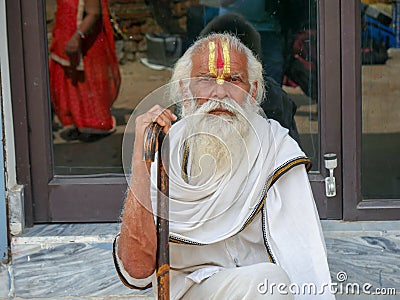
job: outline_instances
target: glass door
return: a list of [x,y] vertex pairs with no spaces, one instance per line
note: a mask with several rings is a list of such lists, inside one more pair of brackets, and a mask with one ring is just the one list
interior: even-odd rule
[[[258,53],[263,63],[268,83],[266,99],[262,106],[268,117],[278,120],[300,144],[305,153],[310,157],[313,165],[309,176],[321,218],[341,218],[341,117],[340,48],[340,1],[305,0],[301,1],[232,1],[227,6],[196,4],[192,1],[157,2],[99,1],[36,0],[22,2],[20,6],[9,2],[10,15],[20,18],[23,32],[15,43],[23,53],[25,65],[13,64],[14,73],[25,67],[26,113],[30,134],[22,143],[29,145],[29,157],[24,159],[31,164],[30,177],[25,179],[28,185],[28,209],[34,222],[117,221],[122,207],[126,184],[122,166],[121,151],[123,133],[130,115],[140,101],[150,92],[168,82],[174,62],[199,34],[204,34],[218,18],[232,12],[240,13],[255,29],[260,37]],[[334,172],[336,180],[336,197],[326,197],[325,178],[329,175],[322,156],[328,153],[336,154],[339,163]],[[82,27],[93,12],[96,17],[89,27]],[[240,9],[240,5],[259,7],[258,11]],[[262,22],[251,15],[260,12]],[[85,31],[76,31],[77,26]]]
[[400,70],[399,66],[400,54],[399,34],[400,6],[399,1],[379,1],[356,0],[342,2],[343,69],[343,141],[346,146],[344,153],[344,218],[348,220],[398,220],[400,215],[400,161],[398,156],[400,152],[399,135],[400,130],[398,118],[400,114],[399,90],[400,84],[398,77]]

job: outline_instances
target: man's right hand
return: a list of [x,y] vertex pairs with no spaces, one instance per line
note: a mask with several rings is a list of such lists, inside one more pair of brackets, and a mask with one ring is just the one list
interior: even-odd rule
[[172,124],[172,121],[175,121],[178,117],[169,109],[164,108],[159,105],[155,105],[147,112],[141,115],[136,118],[135,126],[136,136],[140,138],[141,137],[143,138],[146,127],[151,123],[155,122],[162,126],[165,134],[167,134]]
[[142,152],[144,140],[144,136],[145,130],[151,123],[155,122],[163,127],[163,131],[167,134],[172,125],[172,121],[177,120],[177,116],[169,109],[164,108],[159,105],[155,105],[147,112],[143,114],[138,116],[135,121],[135,135],[134,156],[133,160],[142,160]]

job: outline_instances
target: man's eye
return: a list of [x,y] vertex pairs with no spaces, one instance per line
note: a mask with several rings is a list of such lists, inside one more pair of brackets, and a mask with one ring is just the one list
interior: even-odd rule
[[232,76],[230,79],[231,82],[242,82],[241,78],[238,76]]
[[213,80],[215,80],[215,78],[211,77],[203,77],[199,78],[200,81],[207,82]]

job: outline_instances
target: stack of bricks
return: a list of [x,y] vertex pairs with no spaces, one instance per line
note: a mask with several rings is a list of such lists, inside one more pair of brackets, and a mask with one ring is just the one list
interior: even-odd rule
[[[146,56],[147,49],[145,35],[147,33],[162,33],[163,31],[155,19],[153,13],[152,7],[144,0],[109,0],[109,9],[112,23],[116,37],[116,45],[117,55],[121,63],[128,61],[132,61]],[[184,31],[186,31],[187,9],[191,6],[198,5],[198,0],[176,0],[169,1],[172,15],[175,20]]]

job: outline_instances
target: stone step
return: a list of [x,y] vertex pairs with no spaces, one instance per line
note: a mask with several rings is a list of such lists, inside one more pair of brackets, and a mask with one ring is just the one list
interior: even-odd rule
[[[134,299],[141,300],[154,299],[151,288],[145,291],[132,290],[124,286],[120,281],[114,268],[112,256],[112,242],[119,229],[120,224],[108,223],[110,224],[65,224],[37,225],[27,230],[23,234],[12,238],[12,262],[7,265],[0,265],[0,299],[24,299],[28,300],[61,299],[81,300],[86,299]],[[337,295],[337,300],[358,299],[374,300],[378,299],[387,300],[400,299],[400,270],[398,262],[400,261],[400,221],[386,222],[358,222],[322,221],[332,278],[334,282],[340,283],[337,278],[339,272],[345,272],[347,277],[345,283],[370,284],[373,290],[377,288],[397,288],[397,295],[392,295]]]
[[142,300],[153,299],[151,289],[144,291],[132,290],[124,286],[120,281],[114,267],[112,255],[112,242],[119,229],[119,224],[64,224],[62,225],[38,225],[26,231],[23,235],[12,238],[12,261],[7,267],[9,286],[7,295],[0,293],[0,299],[27,299],[31,300],[36,299],[135,299]]

